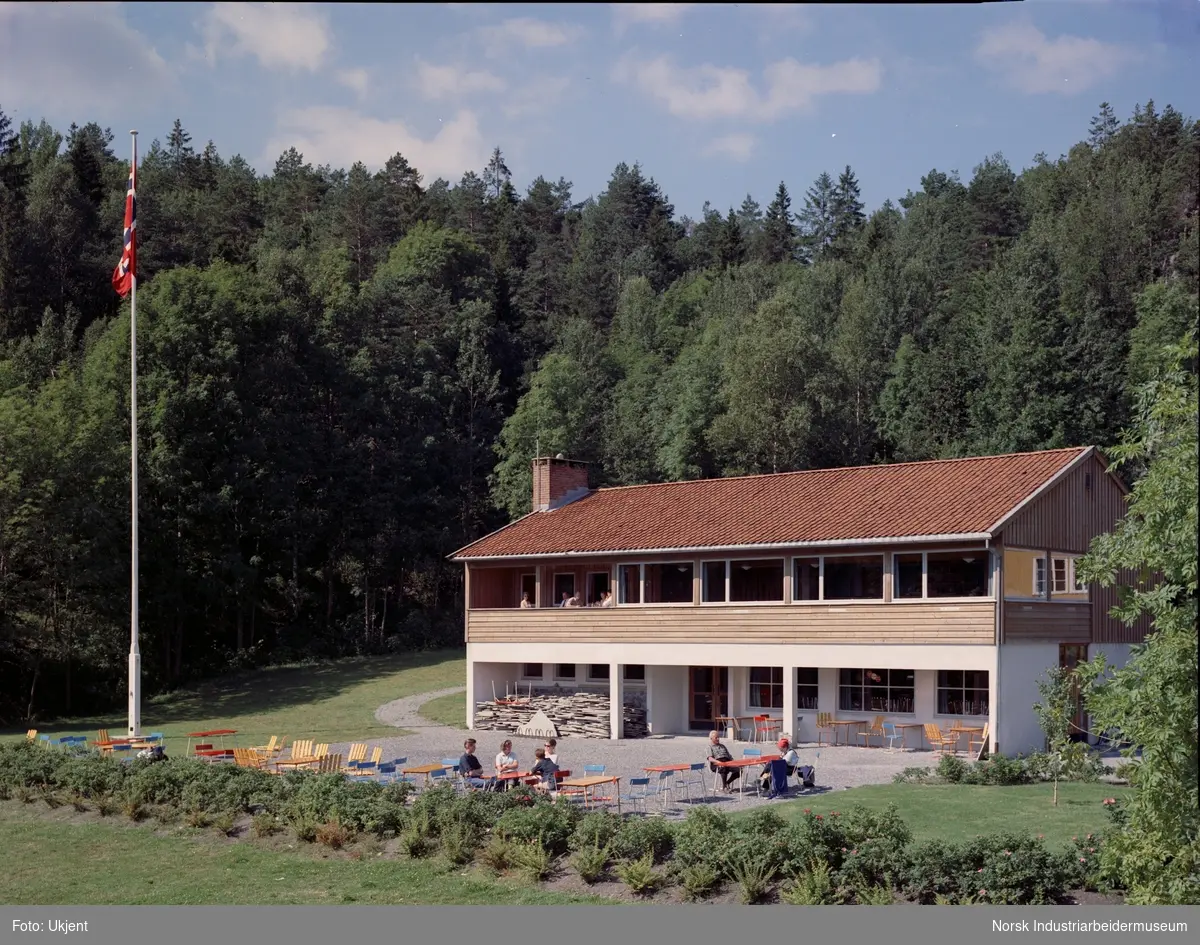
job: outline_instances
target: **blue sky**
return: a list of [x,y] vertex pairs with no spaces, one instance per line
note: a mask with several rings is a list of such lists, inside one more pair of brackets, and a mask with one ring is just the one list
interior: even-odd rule
[[1200,2],[1196,0],[1032,0],[1026,3],[905,6],[836,6],[643,4],[635,5],[177,3],[0,3],[0,107],[17,120],[45,118],[59,128],[93,119],[116,131],[118,153],[127,153],[126,129],[139,128],[143,149],[180,117],[198,147],[211,138],[226,157],[239,152],[264,172],[286,146],[295,145],[313,162],[347,166],[356,158],[375,168],[399,150],[430,180],[481,169],[494,146],[500,146],[521,190],[537,175],[572,180],[577,199],[601,191],[618,161],[638,161],[659,181],[679,212],[697,216],[706,198],[722,210],[751,193],[765,206],[781,178],[789,183],[795,204],[820,171],[854,167],[869,209],[902,195],[932,167],[969,174],[986,155],[1001,151],[1018,170],[1042,150],[1054,158],[1086,135],[1089,119],[1105,99],[1126,119],[1138,102],[1170,103],[1192,118],[1200,112]]

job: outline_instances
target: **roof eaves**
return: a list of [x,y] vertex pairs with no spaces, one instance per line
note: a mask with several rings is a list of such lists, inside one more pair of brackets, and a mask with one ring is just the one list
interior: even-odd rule
[[462,560],[460,557],[464,552],[478,544],[519,524],[531,516],[539,513],[535,510],[530,512],[507,524],[459,548],[447,556],[447,560],[453,561]]
[[702,546],[687,546],[656,548],[631,548],[590,551],[547,551],[517,554],[481,555],[457,555],[452,560],[467,561],[526,560],[536,558],[587,557],[605,557],[615,555],[653,555],[689,553],[776,551],[787,548],[815,548],[835,546],[857,546],[883,544],[922,544],[953,541],[980,541],[992,538],[991,532],[965,532],[910,536],[882,536],[848,539],[834,539],[815,541],[790,541],[754,544]]
[[1063,466],[1053,475],[1006,513],[988,529],[989,535],[993,537],[1018,514],[1061,481],[1067,475],[1095,452],[1095,447],[1091,446],[1080,449],[1080,453],[1068,463]]

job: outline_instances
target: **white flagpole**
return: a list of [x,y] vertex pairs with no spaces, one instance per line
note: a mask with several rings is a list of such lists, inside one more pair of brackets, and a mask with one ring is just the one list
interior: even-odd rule
[[[138,434],[137,411],[137,374],[136,311],[137,272],[135,262],[131,276],[131,308],[130,312],[131,332],[130,346],[131,362],[131,546],[131,646],[129,654],[128,713],[128,736],[140,737],[141,665],[139,642],[139,596],[138,485],[137,442]],[[137,149],[136,144],[137,131],[132,129],[133,174],[136,182]],[[135,212],[132,237],[136,259],[136,189],[134,190]]]

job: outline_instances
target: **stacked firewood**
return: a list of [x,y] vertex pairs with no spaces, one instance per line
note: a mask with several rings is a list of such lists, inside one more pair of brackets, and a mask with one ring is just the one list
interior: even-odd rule
[[[483,702],[477,705],[475,713],[475,728],[479,730],[514,732],[540,710],[554,723],[561,737],[594,738],[609,738],[610,700],[607,694],[587,692],[565,693],[535,694],[530,701],[514,704]],[[626,705],[623,710],[624,720],[624,738],[645,738],[648,733],[645,708]]]

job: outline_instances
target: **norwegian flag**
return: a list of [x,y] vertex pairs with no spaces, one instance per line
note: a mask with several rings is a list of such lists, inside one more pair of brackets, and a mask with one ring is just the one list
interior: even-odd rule
[[129,177],[125,209],[122,256],[113,274],[112,281],[113,287],[120,296],[124,297],[130,294],[136,273],[136,145]]

